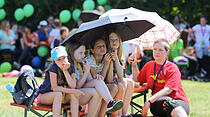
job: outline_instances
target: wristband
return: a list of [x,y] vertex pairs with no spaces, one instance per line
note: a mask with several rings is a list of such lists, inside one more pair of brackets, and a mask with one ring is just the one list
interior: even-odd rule
[[150,100],[146,101],[150,103],[151,106],[152,102]]

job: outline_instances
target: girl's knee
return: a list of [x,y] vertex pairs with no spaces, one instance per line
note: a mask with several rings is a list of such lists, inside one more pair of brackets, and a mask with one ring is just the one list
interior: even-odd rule
[[125,92],[126,88],[127,87],[123,84],[118,84],[118,92],[122,92],[120,93]]
[[70,94],[70,98],[73,99],[77,99],[77,98],[74,94]]
[[95,85],[101,85],[105,84],[103,80],[98,79],[94,79],[93,81]]
[[134,88],[134,83],[133,79],[131,79],[127,78],[127,87],[130,88]]
[[96,101],[100,101],[98,102],[102,101],[102,98],[97,91],[95,91],[92,96],[95,100]]
[[117,92],[118,90],[118,86],[115,84],[114,83],[111,87],[111,91],[112,90]]
[[55,97],[57,97],[62,98],[62,94],[63,96],[62,92],[53,92]]
[[109,91],[114,93],[115,95],[118,91],[118,86],[115,84],[110,84],[108,85],[107,85],[109,89]]
[[100,97],[100,96],[97,91],[93,88],[92,89],[88,89],[90,90],[89,95],[93,97]]

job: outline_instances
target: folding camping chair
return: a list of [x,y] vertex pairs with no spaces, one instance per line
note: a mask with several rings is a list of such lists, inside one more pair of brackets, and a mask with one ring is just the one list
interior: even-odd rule
[[131,105],[131,113],[134,114],[134,108],[137,112],[135,113],[140,113],[143,106],[139,104],[136,102],[135,103],[135,99],[140,98],[138,97],[144,96],[143,99],[145,103],[146,101],[146,94],[148,93],[148,89],[147,85],[143,85],[135,84],[135,87],[133,92],[133,96],[131,100],[130,107]]

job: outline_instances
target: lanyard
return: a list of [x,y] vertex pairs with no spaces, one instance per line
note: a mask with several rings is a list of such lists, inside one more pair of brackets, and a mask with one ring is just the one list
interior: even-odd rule
[[84,69],[83,71],[83,69],[80,63],[77,63],[75,67],[76,67],[76,71],[77,79],[78,80],[82,77]]
[[158,74],[156,74],[156,61],[154,64],[154,77],[155,75],[154,83],[152,89],[152,93],[151,94],[155,93],[154,92],[155,86],[156,86],[156,82],[158,78],[158,76],[159,76],[161,71],[162,71],[163,68],[166,63],[166,59],[160,68],[158,72]]
[[96,66],[97,73],[100,74],[101,70],[100,72],[100,68],[101,68],[103,63],[99,63],[99,65],[97,65],[96,61],[93,55],[91,55],[91,57],[93,61]]
[[202,28],[202,25],[201,28],[202,38],[204,38],[206,29],[206,26]]

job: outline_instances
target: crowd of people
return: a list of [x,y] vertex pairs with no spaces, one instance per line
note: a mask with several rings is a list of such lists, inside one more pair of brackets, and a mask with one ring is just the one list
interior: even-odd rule
[[179,25],[175,24],[174,24],[180,32],[181,33],[180,37],[175,43],[171,45],[170,56],[169,56],[171,60],[178,56],[183,56],[186,58],[187,58],[189,65],[188,63],[187,69],[188,71],[184,73],[183,74],[187,76],[187,79],[199,80],[208,81],[210,80],[210,75],[209,77],[210,71],[210,69],[208,65],[210,58],[209,53],[210,55],[210,27],[207,23],[207,19],[203,16],[201,16],[200,19],[200,24],[197,24],[191,28],[189,26],[185,21],[181,20],[181,18],[177,18],[179,19]]
[[[167,57],[169,61],[176,63],[179,68],[182,74],[182,78],[191,80],[200,81],[210,81],[210,69],[208,65],[210,60],[210,34],[209,25],[207,24],[207,20],[204,16],[200,17],[200,24],[195,25],[191,29],[189,24],[178,16],[175,16],[173,21],[172,22],[172,23],[176,29],[180,32],[180,35],[174,43],[170,45],[170,50],[168,57]],[[124,54],[123,58],[125,62],[125,74],[129,76],[130,75],[132,74],[131,69],[131,64],[129,64],[128,59],[129,56],[136,56],[138,60],[138,64],[137,64],[140,70],[142,68],[144,64],[153,59],[152,54],[151,48],[147,49],[149,48],[144,49],[141,45],[139,46],[138,46],[124,42],[123,44],[124,48],[128,48],[124,51],[123,55]]]
[[[49,54],[50,50],[55,47],[59,45],[62,41],[69,33],[69,29],[66,27],[61,25],[60,21],[58,19],[54,19],[53,22],[42,20],[38,25],[36,29],[31,23],[27,23],[23,26],[18,26],[17,24],[13,24],[11,29],[9,21],[2,21],[1,23],[0,38],[0,62],[2,63],[6,61],[10,62],[13,67],[13,69],[19,70],[21,66],[26,65],[24,64],[30,65],[35,69],[42,71],[48,66],[44,65],[48,62]],[[45,51],[41,50],[41,48],[45,48]]]
[[[38,102],[42,104],[53,105],[53,116],[58,117],[62,117],[61,112],[61,104],[68,103],[71,107],[71,111],[69,115],[73,117],[78,117],[79,106],[88,106],[88,110],[87,117],[104,117],[106,113],[111,113],[115,112],[119,117],[129,117],[128,111],[134,87],[134,82],[138,82],[141,84],[147,83],[148,88],[152,90],[152,95],[144,104],[142,112],[142,116],[147,116],[149,107],[153,115],[161,116],[186,117],[189,113],[189,102],[182,88],[181,81],[182,76],[186,76],[187,79],[210,81],[210,68],[208,65],[210,57],[210,28],[205,17],[200,17],[200,23],[190,28],[188,24],[177,15],[174,19],[173,24],[181,34],[179,38],[171,45],[163,39],[155,41],[150,54],[146,54],[142,46],[131,45],[131,51],[122,50],[129,45],[122,42],[121,38],[118,32],[111,30],[89,44],[89,46],[78,41],[68,42],[64,47],[59,45],[71,32],[68,28],[62,25],[59,20],[51,17],[47,20],[40,21],[36,30],[32,24],[28,23],[23,26],[19,26],[14,23],[11,28],[9,21],[1,21],[0,38],[0,63],[7,61],[13,65],[13,69],[19,70],[22,65],[30,65],[38,71],[45,71],[45,79],[40,88],[40,93],[37,98]],[[187,64],[183,71],[180,61],[175,61],[176,58],[182,56]],[[41,47],[45,47],[50,54],[40,56],[38,50]],[[39,58],[41,61],[35,61],[34,58]],[[53,63],[49,65],[49,59]],[[155,68],[151,71],[149,68]]]

